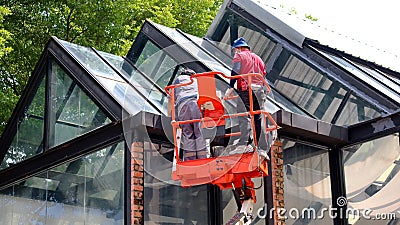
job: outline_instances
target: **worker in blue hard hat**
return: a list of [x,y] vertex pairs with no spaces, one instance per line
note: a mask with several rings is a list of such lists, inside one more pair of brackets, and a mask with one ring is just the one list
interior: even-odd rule
[[[256,73],[266,76],[266,68],[262,59],[256,54],[251,51],[249,46],[244,38],[241,37],[233,42],[233,49],[235,54],[233,60],[231,74],[232,76],[242,74]],[[237,91],[239,96],[243,103],[238,103],[237,108],[238,113],[246,112],[250,111],[249,86],[252,85],[253,95],[253,110],[259,110],[263,108],[264,103],[266,96],[263,86],[263,82],[259,79],[254,77],[251,84],[248,84],[247,79],[231,79],[230,83],[230,87],[226,92],[225,96],[231,95],[235,84],[237,81]],[[234,150],[231,151],[230,154],[242,153],[246,152],[253,151],[252,143],[250,118],[242,116],[238,118],[241,135],[239,140]],[[257,141],[259,139],[261,132],[261,114],[254,114],[256,134]],[[259,146],[263,144],[265,145],[264,141],[258,142]]]

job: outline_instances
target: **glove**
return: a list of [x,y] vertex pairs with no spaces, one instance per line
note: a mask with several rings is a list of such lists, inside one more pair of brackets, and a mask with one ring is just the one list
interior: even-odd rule
[[226,91],[224,96],[227,97],[231,97],[232,93],[234,89],[232,88],[228,88]]

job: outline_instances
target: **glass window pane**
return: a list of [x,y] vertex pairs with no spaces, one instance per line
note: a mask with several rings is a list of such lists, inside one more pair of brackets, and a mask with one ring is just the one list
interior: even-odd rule
[[124,143],[119,143],[86,156],[69,163],[64,164],[53,169],[44,172],[28,179],[7,189],[0,190],[0,223],[13,225],[24,224],[44,224],[48,225],[71,224],[85,224],[124,225],[124,154]]
[[[158,114],[158,111],[148,104],[145,99],[141,98],[137,99],[125,100],[126,95],[131,95],[128,97],[137,96],[139,95],[130,87],[127,84],[122,77],[103,61],[92,49],[63,41],[59,40],[72,54],[81,63],[90,70],[96,80],[102,84],[114,99],[116,99],[122,106],[126,107],[126,110],[132,115],[136,114],[139,111],[144,110]],[[120,62],[116,62],[117,57],[110,57],[110,54],[106,55],[111,59],[111,63],[116,63],[120,66]],[[143,105],[146,107],[140,108],[135,108],[136,103],[132,105],[133,101],[137,101],[139,105]],[[124,91],[123,94],[116,93],[115,86],[121,91],[121,87]],[[125,75],[123,71],[121,76]],[[107,54],[104,52],[103,56]]]
[[[230,55],[232,55],[232,47],[230,39],[230,27],[228,27],[228,28],[224,34],[223,35],[220,41],[216,42],[213,43],[218,46],[221,50],[225,52],[225,54]],[[225,22],[227,23],[229,22],[227,21]],[[222,21],[224,22],[226,21]]]
[[388,87],[380,83],[376,80],[364,72],[348,62],[344,59],[331,54],[329,54],[325,53],[321,51],[319,52],[334,61],[343,67],[349,72],[359,79],[367,84],[371,87],[384,94],[388,97],[395,101],[395,102],[400,103],[400,95],[394,91],[389,89]]
[[364,72],[369,74],[382,83],[387,87],[391,89],[397,93],[398,94],[400,94],[400,87],[399,83],[396,83],[396,80],[390,78],[385,75],[378,72],[377,71],[362,65],[357,63],[353,62],[355,64],[363,70]]
[[364,218],[361,214],[356,213],[369,208],[371,218],[385,215],[388,220],[379,220],[380,224],[390,224],[390,220],[394,218],[397,212],[397,219],[399,215],[398,209],[400,208],[400,197],[398,194],[398,190],[400,183],[400,165],[397,163],[400,159],[399,133],[391,135],[344,149],[343,150],[344,167],[346,190],[348,204],[348,208],[354,209],[349,219],[350,224],[360,225],[364,224],[368,221],[377,221],[373,219]]
[[[224,63],[229,66],[232,64],[232,61],[233,57],[229,54],[231,53],[228,54],[222,50],[223,48],[224,43],[215,44],[217,43],[214,41],[201,39],[197,37],[190,35],[188,35],[192,41],[196,42],[199,45],[205,49],[213,55]],[[231,46],[229,45],[225,47],[231,50]],[[219,47],[217,46],[221,46],[221,50]]]
[[[280,93],[273,89],[271,89],[271,94],[270,92],[267,96],[267,99],[271,99],[274,100],[275,105],[276,104],[281,108],[287,111],[296,113],[302,115],[308,115],[301,109],[296,105],[291,102],[286,98],[280,94]],[[267,111],[271,113],[272,113],[278,110],[275,110],[271,109],[270,107],[266,107]]]
[[[222,190],[221,206],[223,210],[223,224],[227,224],[228,221],[234,216],[237,211],[237,205],[235,199],[234,200],[232,189],[228,189],[226,190]],[[251,224],[258,225],[265,225],[266,223],[267,218],[263,210],[266,209],[266,204],[265,202],[266,200],[264,196],[264,188],[254,190],[256,191],[256,200],[257,200],[253,207],[253,220]],[[261,183],[261,178],[256,178],[258,179],[253,179],[255,186],[259,186]]]
[[336,112],[343,98],[346,91],[326,76],[323,75],[292,55],[291,55],[280,72],[278,76],[272,78],[276,89],[282,93],[302,108],[306,110],[317,118],[330,122],[335,114],[331,112]]
[[[238,37],[243,37],[250,46],[252,51],[259,55],[267,65],[276,47],[276,43],[266,36],[265,32],[262,31],[257,28],[244,19],[235,15],[231,11],[226,11],[224,17],[234,20],[235,21],[222,20],[222,23],[229,23],[229,26],[225,33],[223,33],[220,42],[213,42],[215,46],[216,46],[225,52],[226,55],[231,56],[232,54],[231,40],[230,33],[233,25],[238,27],[233,28],[238,30]],[[225,58],[223,62],[228,62]],[[232,64],[229,61],[228,65]],[[232,26],[232,21],[234,23]],[[220,32],[219,30],[215,32]]]
[[134,115],[141,111],[151,112],[155,114],[160,114],[155,108],[151,106],[149,102],[137,93],[128,83],[124,82],[111,81],[105,78],[97,78],[99,82],[103,85],[103,87],[111,93],[111,94],[130,115]]
[[[194,44],[193,42],[180,33],[174,29],[163,26],[158,24],[154,24],[157,28],[165,33],[169,38],[173,39],[175,43],[184,49],[198,60],[200,61],[207,66],[210,70],[222,72],[226,74],[230,74],[230,70],[221,64],[202,49]],[[172,52],[172,49],[177,47],[175,46],[170,46],[168,51]],[[179,49],[176,50],[179,51]]]
[[3,161],[0,167],[0,169],[3,169],[22,161],[40,153],[43,151],[43,144],[44,122],[46,78],[43,78],[40,85],[37,90],[32,101],[28,107],[23,118],[19,121],[16,134],[14,137],[10,147],[7,152]]
[[[144,77],[147,76],[138,71],[129,63],[125,59],[121,57],[102,52],[99,52],[104,58],[112,64],[119,70],[120,70],[123,75],[133,86],[137,90],[143,95],[145,96],[146,100],[152,102],[157,108],[157,109],[166,114],[167,110],[166,101],[167,101],[166,94],[164,94],[164,89],[162,88],[156,83],[148,78]],[[171,73],[167,75],[168,79],[172,76],[172,71],[169,72]],[[166,83],[160,85],[167,85]],[[175,61],[174,64],[175,67]]]
[[[166,87],[170,83],[172,83],[173,77],[173,73],[178,63],[173,59],[163,50],[162,50],[150,41],[147,41],[145,46],[140,56],[138,61],[136,63],[138,69],[149,77],[162,88]],[[167,47],[170,48],[175,48],[178,46]]]
[[11,187],[1,190],[0,190],[0,224],[12,225],[13,224],[9,221],[13,221],[13,208],[15,204],[15,199],[12,198],[14,192],[12,187]]
[[[144,63],[145,63],[146,60],[154,55],[159,52],[160,52],[161,49],[155,45],[152,41],[148,40],[145,45],[137,61],[136,60],[136,64],[138,67]],[[144,73],[150,76],[153,74],[152,71],[154,68],[150,66],[144,66],[142,70]],[[162,55],[158,54],[158,58],[159,57]],[[155,61],[157,61],[156,59]]]
[[49,120],[49,125],[50,129],[49,134],[49,148],[58,145],[74,138],[106,124],[110,122],[110,120],[105,114],[78,86],[62,69],[56,62],[52,62],[51,75],[50,99]]
[[381,116],[381,112],[373,106],[368,103],[364,100],[360,98],[353,95],[351,95],[349,99],[346,103],[336,123],[338,125],[349,125],[354,124]]
[[257,54],[262,58],[264,62],[268,62],[276,46],[276,43],[272,41],[264,35],[261,31],[252,29],[250,29],[251,25],[248,24],[248,22],[244,22],[248,25],[247,27],[243,26],[238,26],[238,37],[244,37],[246,41],[249,45],[250,46],[252,51]]
[[59,40],[74,57],[81,63],[82,63],[85,68],[89,69],[92,74],[97,76],[104,77],[115,80],[119,81],[123,81],[123,79],[111,68],[90,48],[81,46],[71,43],[65,41]]
[[[208,224],[208,208],[207,199],[208,197],[206,185],[196,186],[189,188],[182,188],[179,183],[171,180],[172,160],[172,148],[167,148],[157,144],[145,142],[144,147],[144,155],[145,179],[144,200],[144,219],[145,223],[166,224]],[[160,155],[161,151],[165,155]]]
[[[332,224],[332,220],[329,216],[327,209],[331,206],[331,189],[329,167],[329,162],[328,151],[290,141],[288,140],[283,140],[284,183],[284,187],[285,209],[289,211],[292,210],[293,213],[288,213],[284,214],[289,217],[286,221],[287,225],[296,224]],[[309,218],[306,214],[302,215],[302,212],[307,212],[306,209],[313,213],[315,212],[318,216],[324,213],[323,218]]]

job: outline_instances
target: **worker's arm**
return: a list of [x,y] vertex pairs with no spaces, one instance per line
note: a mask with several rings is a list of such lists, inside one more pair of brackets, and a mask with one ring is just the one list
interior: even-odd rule
[[167,97],[168,99],[167,114],[168,117],[171,117],[172,115],[172,106],[173,108],[171,96],[168,95]]
[[[231,76],[233,76],[238,75],[241,68],[241,63],[239,62],[234,62],[233,65],[231,72]],[[232,93],[234,88],[235,82],[236,84],[237,79],[230,79],[230,88],[228,88],[225,94],[225,96],[230,96]]]

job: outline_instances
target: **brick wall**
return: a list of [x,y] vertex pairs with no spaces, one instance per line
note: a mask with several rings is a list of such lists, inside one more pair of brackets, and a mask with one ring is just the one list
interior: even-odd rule
[[274,217],[275,225],[284,225],[285,221],[282,215],[278,215],[279,209],[285,208],[284,201],[284,179],[283,162],[282,143],[276,140],[271,148],[271,171],[272,180],[273,202],[273,207],[275,208],[274,213]]
[[143,214],[144,206],[144,171],[143,167],[144,151],[144,147],[143,142],[133,142],[131,150],[131,218],[132,224],[140,224],[140,225],[144,224],[144,212]]

